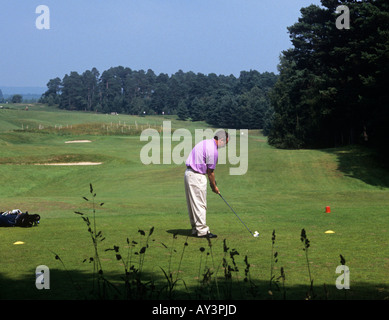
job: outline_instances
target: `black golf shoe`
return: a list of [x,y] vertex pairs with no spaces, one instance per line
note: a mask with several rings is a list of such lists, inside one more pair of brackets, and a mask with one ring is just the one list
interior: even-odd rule
[[213,234],[209,232],[210,233],[205,234],[207,235],[197,236],[199,238],[217,238],[217,235]]

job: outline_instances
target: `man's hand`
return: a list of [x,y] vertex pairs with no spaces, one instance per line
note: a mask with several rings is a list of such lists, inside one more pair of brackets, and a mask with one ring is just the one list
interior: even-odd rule
[[216,185],[213,189],[211,184],[212,191],[217,194],[220,194],[220,192],[217,186]]
[[217,186],[216,185],[215,175],[213,170],[209,169],[207,169],[208,179],[209,177],[210,186],[213,192],[217,194],[220,194],[220,192]]

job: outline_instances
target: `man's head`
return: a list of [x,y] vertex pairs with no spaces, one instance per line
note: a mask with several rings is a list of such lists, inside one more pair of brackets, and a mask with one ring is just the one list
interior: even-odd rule
[[229,136],[227,132],[224,130],[220,130],[215,133],[214,139],[216,143],[218,148],[219,148],[225,147],[229,140]]

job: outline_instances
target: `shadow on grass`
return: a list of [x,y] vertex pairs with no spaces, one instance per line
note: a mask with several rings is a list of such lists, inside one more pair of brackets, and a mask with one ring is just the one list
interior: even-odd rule
[[338,167],[337,170],[341,172],[346,176],[360,180],[370,185],[382,188],[389,188],[389,167],[384,165],[380,156],[375,150],[362,146],[347,146],[347,147],[328,149],[322,149],[321,151],[337,156]]
[[[35,274],[34,270],[29,274],[25,274],[17,280],[9,278],[0,273],[0,300],[102,300],[116,300],[120,299],[125,300],[128,298],[128,292],[123,280],[124,273],[113,273],[105,274],[104,277],[109,281],[105,285],[102,280],[98,285],[96,279],[96,274],[74,270],[65,270],[54,268],[50,268],[49,281],[49,288],[38,289],[35,284]],[[146,290],[142,294],[142,299],[158,299],[156,291]],[[163,274],[158,276],[143,272],[143,277],[158,282],[163,281]],[[101,295],[104,290],[104,296]],[[96,288],[99,284],[100,288]]]
[[173,235],[177,235],[191,237],[196,237],[192,235],[191,230],[192,229],[170,229],[172,230],[167,230],[166,232],[171,234]]
[[[223,300],[304,300],[309,289],[309,285],[286,286],[285,293],[273,287],[272,293],[269,292],[269,282],[264,280],[256,280],[251,283],[233,280],[228,282],[223,277],[218,277],[218,288],[216,288],[216,282],[212,282],[207,285],[202,284],[187,287],[183,285],[177,286],[174,290],[173,295],[166,295],[166,281],[162,273],[144,273],[142,283],[147,284],[153,283],[155,287],[147,285],[145,290],[139,298],[133,300]],[[59,269],[50,269],[50,289],[37,289],[35,285],[35,274],[26,274],[17,280],[9,278],[0,273],[0,300],[93,300],[101,299],[92,293],[93,283],[92,274],[74,270],[66,271]],[[335,284],[329,285],[314,285],[313,289],[316,295],[315,300],[389,300],[389,287],[363,283],[351,284],[350,290],[336,290]],[[127,300],[127,290],[123,280],[123,274],[117,273],[111,273],[105,275],[114,286],[115,290],[107,290],[107,296],[102,300]],[[68,279],[70,271],[72,279]]]

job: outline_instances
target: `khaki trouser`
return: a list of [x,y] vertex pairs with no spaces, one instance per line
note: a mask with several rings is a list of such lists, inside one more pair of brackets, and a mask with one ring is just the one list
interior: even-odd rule
[[209,231],[209,227],[206,225],[207,195],[207,180],[206,175],[201,174],[197,173],[190,169],[185,170],[185,188],[187,204],[188,212],[190,221],[192,228],[192,234],[200,236],[206,235]]

